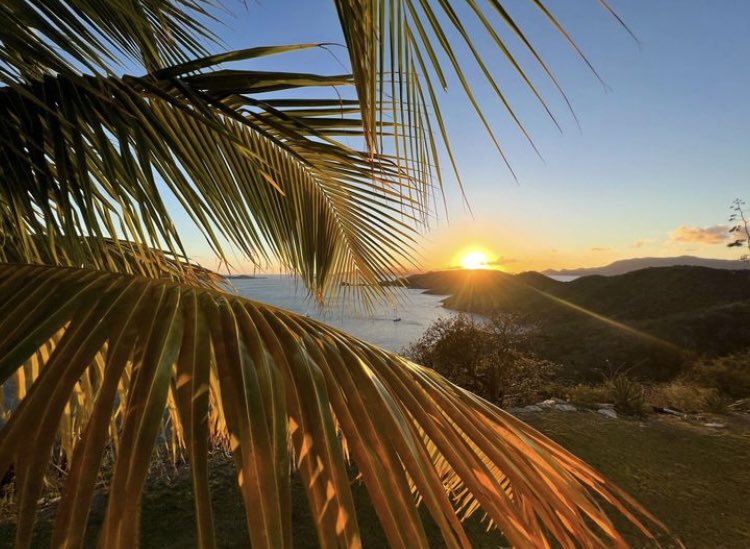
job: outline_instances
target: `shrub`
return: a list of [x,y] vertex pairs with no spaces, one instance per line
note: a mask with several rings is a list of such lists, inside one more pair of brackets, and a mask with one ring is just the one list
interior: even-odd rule
[[695,362],[686,375],[686,379],[702,386],[714,388],[724,395],[736,399],[740,399],[750,397],[750,350],[712,359],[703,359]]
[[528,342],[532,327],[513,315],[496,315],[486,320],[478,320],[470,316],[460,314],[439,319],[428,328],[419,340],[401,352],[408,358],[435,370],[451,381],[500,406],[521,405],[536,401],[556,367],[553,363],[536,358],[530,350]]
[[610,388],[613,402],[616,410],[624,414],[639,415],[643,413],[645,398],[643,386],[639,383],[629,378],[623,374],[619,374],[611,379],[608,384]]
[[729,411],[730,400],[716,390],[712,390],[705,400],[705,407],[706,411],[717,414],[727,414]]
[[691,413],[707,411],[709,406],[709,398],[713,399],[711,405],[716,405],[715,399],[718,395],[718,391],[683,382],[673,382],[668,384],[660,385],[652,387],[649,391],[648,399],[649,403],[655,406],[666,408],[672,408],[684,412]]
[[568,388],[566,397],[571,401],[586,404],[596,404],[612,402],[612,388],[607,384],[593,385],[579,384],[572,387]]

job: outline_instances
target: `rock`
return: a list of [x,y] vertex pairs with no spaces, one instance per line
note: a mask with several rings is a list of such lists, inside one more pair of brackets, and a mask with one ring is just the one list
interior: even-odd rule
[[538,405],[527,405],[521,409],[521,411],[528,412],[541,412],[544,410]]
[[704,423],[703,426],[711,428],[721,429],[726,427],[726,424],[710,422],[708,423]]
[[665,407],[652,406],[653,410],[657,413],[661,413],[675,416],[683,418],[687,415],[682,412],[677,410]]
[[598,413],[612,419],[616,419],[618,418],[618,414],[617,413],[614,409],[608,408],[601,408],[597,410]]
[[736,411],[741,411],[750,412],[750,398],[745,398],[737,401],[729,405],[729,409]]
[[563,402],[556,399],[552,398],[545,400],[536,404],[536,406],[546,408],[551,408],[558,404]]
[[558,411],[568,412],[577,411],[577,409],[575,406],[568,404],[563,403],[561,404],[556,404],[555,409],[560,410]]

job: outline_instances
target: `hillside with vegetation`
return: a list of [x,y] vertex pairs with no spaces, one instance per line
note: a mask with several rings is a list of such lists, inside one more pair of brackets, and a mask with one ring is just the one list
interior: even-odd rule
[[[745,502],[750,480],[744,458],[748,450],[750,419],[750,314],[750,272],[684,266],[646,269],[613,277],[591,276],[564,283],[534,272],[512,275],[490,270],[444,271],[411,276],[408,285],[446,296],[445,306],[482,315],[452,315],[435,322],[420,339],[402,352],[523,419],[554,440],[571,449],[631,493],[662,519],[686,547],[745,547],[750,539]],[[500,379],[503,391],[495,391],[492,382]],[[629,539],[635,547],[645,546],[635,537]],[[664,539],[664,547],[683,546]],[[628,538],[632,528],[621,525]]]
[[560,375],[575,381],[593,380],[624,370],[643,379],[661,381],[673,378],[698,357],[714,357],[740,352],[750,344],[750,271],[713,269],[701,267],[678,266],[645,269],[611,277],[587,276],[568,282],[561,282],[535,272],[514,275],[488,270],[434,272],[410,276],[406,281],[409,286],[448,296],[443,305],[454,310],[486,314],[501,312],[521,315],[525,321],[536,326],[534,347],[539,356],[559,363],[564,367]]

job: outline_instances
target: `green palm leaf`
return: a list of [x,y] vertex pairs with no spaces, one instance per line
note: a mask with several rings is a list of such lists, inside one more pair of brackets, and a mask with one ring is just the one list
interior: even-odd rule
[[[530,58],[567,105],[575,118],[571,104],[554,74],[527,37],[527,30],[511,14],[516,9],[501,0],[334,0],[347,45],[355,85],[360,102],[366,139],[371,150],[394,150],[400,164],[418,170],[418,166],[433,165],[440,185],[442,180],[439,162],[441,143],[459,182],[461,178],[451,148],[448,130],[442,117],[440,92],[447,89],[451,80],[463,92],[507,168],[515,176],[503,149],[497,128],[485,114],[486,104],[478,99],[476,87],[483,82],[535,150],[533,141],[491,67],[497,65],[496,59],[504,60],[558,128],[558,122],[542,93],[540,85],[512,51],[517,48]],[[598,78],[596,71],[574,40],[542,0],[527,0],[534,12],[570,45]],[[477,45],[481,39],[495,46],[496,57],[480,52]],[[391,136],[383,136],[380,126],[384,120],[390,121],[396,129]],[[599,0],[599,4],[630,32],[605,0]],[[469,81],[469,68],[478,70],[483,76]],[[460,50],[465,56],[459,61]]]
[[261,101],[258,94],[292,88],[350,83],[349,77],[229,70],[194,72],[221,61],[243,59],[309,47],[304,45],[246,50],[190,62],[141,78],[58,75],[27,85],[13,85],[0,89],[0,117],[8,122],[0,128],[0,151],[5,163],[0,175],[0,224],[15,246],[14,254],[26,261],[95,266],[118,264],[123,253],[110,243],[124,238],[140,249],[165,249],[173,258],[187,258],[165,201],[170,195],[176,198],[221,259],[226,257],[224,250],[227,242],[258,263],[274,259],[298,273],[309,288],[321,296],[333,294],[343,281],[380,293],[379,280],[393,277],[403,266],[411,264],[414,230],[422,221],[428,198],[389,157],[358,152],[337,141],[335,135],[362,135],[361,123],[356,117],[357,101],[304,99],[284,100],[274,96]]
[[140,63],[150,71],[206,53],[202,41],[215,39],[201,22],[212,19],[206,10],[214,3],[209,0],[109,0],[105,2],[88,0],[9,0],[0,6],[0,82],[10,83],[22,79],[34,79],[48,71],[70,72],[81,66],[93,72],[109,72],[112,65],[122,64],[122,55]]
[[[110,239],[96,240],[89,238],[82,238],[78,248],[86,255],[74,259],[68,256],[66,247],[55,243],[45,242],[37,235],[32,241],[36,262],[40,264],[55,265],[73,265],[80,264],[89,267],[114,272],[136,274],[152,278],[165,278],[194,285],[218,288],[225,286],[225,279],[220,275],[195,263],[174,256],[166,251],[140,246],[131,241]],[[24,263],[29,261],[29,251],[18,239],[17,231],[7,231],[3,232],[5,240],[0,248],[0,263]],[[107,251],[103,255],[99,251],[100,245]]]
[[302,478],[322,546],[359,546],[360,538],[346,468],[347,453],[356,465],[392,546],[428,546],[415,501],[418,496],[440,528],[448,546],[469,546],[457,513],[470,514],[480,507],[514,546],[535,546],[548,539],[570,547],[585,539],[590,547],[624,543],[598,502],[604,500],[629,517],[649,537],[646,525],[661,526],[631,499],[570,454],[518,420],[424,368],[309,319],[230,294],[158,280],[78,269],[35,266],[1,265],[0,278],[0,381],[7,381],[36,351],[53,342],[29,391],[0,432],[0,474],[13,467],[20,496],[16,545],[28,546],[44,472],[74,386],[96,366],[98,357],[105,365],[68,461],[70,471],[59,508],[54,534],[55,546],[80,547],[94,485],[118,400],[125,408],[117,425],[119,444],[101,542],[110,547],[133,547],[137,542],[138,506],[149,463],[169,399],[174,399],[178,412],[172,429],[163,434],[183,440],[193,476],[200,545],[213,546],[206,457],[209,436],[226,442],[233,453],[253,547],[289,547],[292,542],[289,465]]

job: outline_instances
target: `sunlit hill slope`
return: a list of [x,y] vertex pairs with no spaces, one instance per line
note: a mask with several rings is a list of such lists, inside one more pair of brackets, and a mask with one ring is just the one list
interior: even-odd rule
[[575,379],[588,378],[625,368],[642,377],[657,380],[668,379],[679,373],[685,361],[697,355],[722,355],[746,348],[750,343],[750,271],[678,266],[644,269],[617,276],[586,276],[570,282],[560,282],[535,272],[512,275],[490,270],[454,270],[412,275],[405,280],[409,286],[448,296],[443,302],[447,308],[487,314],[496,311],[519,314],[540,327],[536,343],[540,355],[557,361],[565,366],[563,374]]

